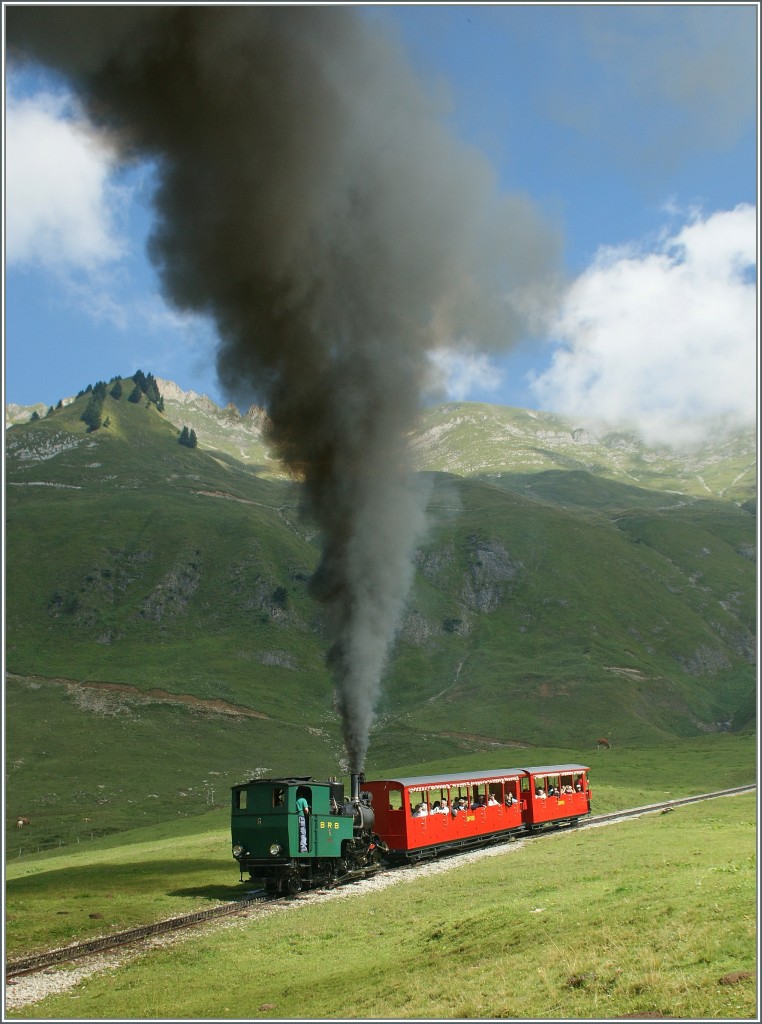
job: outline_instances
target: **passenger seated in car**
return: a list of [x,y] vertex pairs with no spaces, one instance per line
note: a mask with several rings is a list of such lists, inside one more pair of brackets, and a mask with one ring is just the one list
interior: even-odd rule
[[559,791],[555,785],[551,784],[548,790],[548,796],[559,796]]
[[435,801],[432,805],[430,810],[430,814],[435,814],[446,813],[446,808],[442,807],[441,801]]
[[546,799],[547,795],[543,786],[539,785],[536,789],[536,796],[542,799]]
[[413,813],[413,817],[423,817],[428,815],[428,806],[424,803],[419,803]]
[[498,806],[498,802],[495,797],[494,793],[490,793],[487,802],[487,806]]
[[475,797],[471,805],[471,809],[478,809],[482,807],[486,806],[486,799],[484,795],[480,795]]
[[516,797],[512,792],[508,792],[505,797],[505,806],[511,807],[514,803],[518,802]]

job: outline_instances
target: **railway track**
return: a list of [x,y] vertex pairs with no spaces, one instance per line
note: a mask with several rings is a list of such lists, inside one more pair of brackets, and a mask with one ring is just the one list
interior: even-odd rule
[[[6,964],[6,980],[41,971],[56,965],[70,962],[94,954],[126,947],[145,939],[185,929],[208,921],[243,912],[259,905],[292,901],[300,897],[271,896],[261,892],[248,898],[121,932],[26,957]],[[644,814],[662,812],[684,805],[726,796],[738,795],[756,790],[755,783],[741,786],[593,816],[579,822],[578,828],[590,827]]]
[[581,822],[579,827],[589,827],[629,817],[635,817],[648,813],[660,812],[680,806],[725,796],[738,795],[756,790],[756,783],[746,785],[667,801],[590,817]]
[[6,980],[23,975],[37,972],[58,964],[67,963],[86,956],[131,945],[141,940],[188,928],[198,924],[244,911],[259,904],[278,901],[261,894],[247,899],[240,900],[121,932],[26,957],[6,964]]

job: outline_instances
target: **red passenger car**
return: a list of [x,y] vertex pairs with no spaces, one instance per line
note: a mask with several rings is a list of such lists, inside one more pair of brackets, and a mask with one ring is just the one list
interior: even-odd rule
[[390,858],[414,860],[446,850],[467,847],[523,828],[520,786],[525,773],[522,769],[509,768],[476,773],[448,774],[365,782],[362,788],[372,793],[376,832],[387,844]]
[[543,826],[568,820],[574,822],[591,811],[591,793],[588,776],[589,768],[578,764],[563,764],[559,765],[528,767],[523,769],[522,786],[522,804],[526,806],[523,813],[528,832]]
[[[580,765],[555,765],[542,767],[495,769],[481,772],[412,777],[364,782],[362,788],[372,794],[376,833],[388,847],[387,857],[393,860],[415,860],[450,850],[471,846],[569,820],[575,821],[590,811],[590,793],[587,777],[588,768]],[[549,798],[546,786],[554,790]]]

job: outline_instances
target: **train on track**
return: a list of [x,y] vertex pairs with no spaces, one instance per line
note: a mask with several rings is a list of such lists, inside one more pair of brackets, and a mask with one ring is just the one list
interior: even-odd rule
[[254,885],[270,892],[295,894],[308,888],[329,886],[365,876],[383,864],[409,863],[554,827],[574,825],[591,811],[590,768],[580,764],[562,764],[366,781],[363,774],[351,775],[349,797],[338,780],[317,781],[310,777],[289,777],[252,780],[232,787],[231,829],[232,853],[239,866],[242,882],[246,872]]

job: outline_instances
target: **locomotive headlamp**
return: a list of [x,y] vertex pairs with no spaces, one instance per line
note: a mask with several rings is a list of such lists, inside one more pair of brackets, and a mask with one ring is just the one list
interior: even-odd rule
[[269,848],[269,854],[275,857],[281,852],[281,846],[277,843],[273,843]]
[[237,859],[241,857],[244,852],[244,848],[240,845],[235,845],[232,850],[232,855]]

